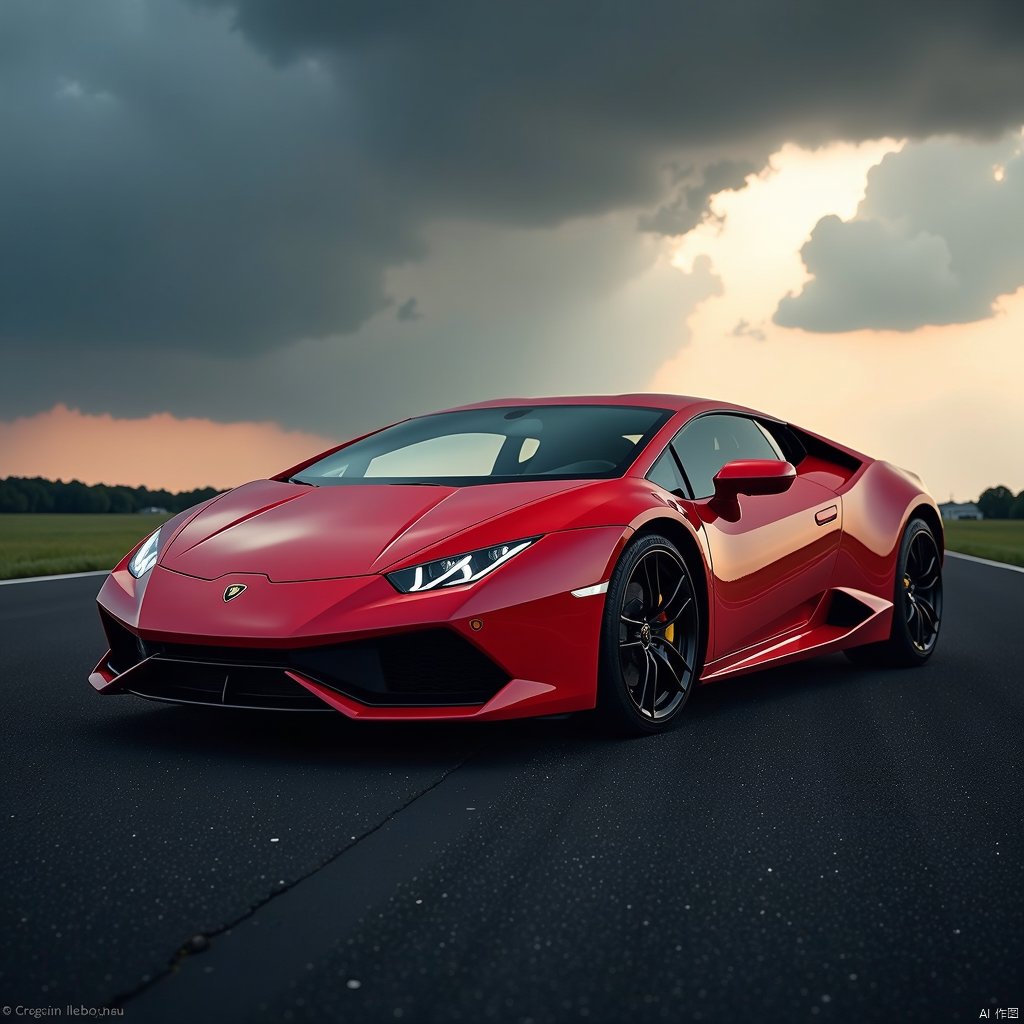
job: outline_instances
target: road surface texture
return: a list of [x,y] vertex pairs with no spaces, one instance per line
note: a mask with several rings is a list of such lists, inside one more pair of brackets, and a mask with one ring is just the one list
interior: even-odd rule
[[550,1022],[978,1020],[980,1011],[1024,1006],[1024,798],[1021,769],[1024,686],[1024,573],[949,559],[944,634],[930,666],[918,671],[863,671],[836,656],[704,688],[695,694],[679,729],[647,740],[608,740],[580,719],[483,725],[355,725],[338,716],[184,709],[94,694],[85,679],[103,644],[93,603],[98,577],[0,587],[3,741],[0,1003],[13,1007],[121,1006],[128,1021]]

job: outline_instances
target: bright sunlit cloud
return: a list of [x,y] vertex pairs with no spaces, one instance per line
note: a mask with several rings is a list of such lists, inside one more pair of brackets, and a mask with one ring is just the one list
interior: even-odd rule
[[973,323],[923,328],[908,332],[863,330],[823,335],[778,326],[771,321],[781,297],[800,290],[808,275],[798,252],[817,222],[830,213],[849,220],[863,197],[869,169],[903,143],[885,139],[856,146],[836,144],[812,152],[789,146],[773,156],[770,168],[750,181],[745,191],[717,195],[711,209],[722,221],[705,223],[683,238],[673,259],[684,272],[704,257],[721,281],[721,291],[697,305],[687,323],[693,340],[654,374],[651,389],[712,396],[753,406],[841,439],[867,453],[919,471],[938,498],[974,498],[984,487],[1001,482],[1017,490],[1024,486],[1024,466],[1019,453],[1024,434],[1024,407],[1019,399],[1019,381],[1024,378],[1024,289],[996,301],[994,317]]
[[[864,193],[867,172],[887,153],[901,150],[902,142],[882,140],[857,145],[835,144],[813,152],[789,145],[772,156],[766,170],[749,178],[744,190],[721,193],[712,200],[711,209],[714,217],[683,237],[673,259],[678,268],[690,273],[696,259],[705,255],[724,284],[724,294],[703,304],[690,323],[696,328],[731,331],[739,318],[760,329],[767,326],[782,294],[798,289],[808,277],[798,252],[820,218],[830,212],[845,219],[853,216]],[[733,317],[738,304],[743,306],[742,317]]]

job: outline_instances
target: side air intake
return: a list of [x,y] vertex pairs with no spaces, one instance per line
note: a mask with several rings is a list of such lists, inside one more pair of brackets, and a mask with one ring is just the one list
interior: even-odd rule
[[846,629],[851,629],[865,621],[875,613],[871,608],[842,590],[834,590],[832,594],[826,619],[827,624]]

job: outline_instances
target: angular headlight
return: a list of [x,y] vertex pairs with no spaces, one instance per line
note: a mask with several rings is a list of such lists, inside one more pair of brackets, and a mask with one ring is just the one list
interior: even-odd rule
[[491,572],[534,543],[538,537],[497,545],[458,555],[433,561],[387,574],[388,581],[402,593],[418,592],[473,583]]
[[159,527],[155,532],[150,535],[131,559],[128,565],[129,572],[136,578],[140,578],[156,564],[158,555],[159,539],[161,531]]

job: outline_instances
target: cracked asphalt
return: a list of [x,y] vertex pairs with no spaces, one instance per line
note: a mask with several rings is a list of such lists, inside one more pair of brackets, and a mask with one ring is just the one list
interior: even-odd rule
[[334,716],[230,712],[164,707],[129,697],[99,698],[85,680],[103,645],[93,602],[99,577],[0,587],[0,671],[4,727],[0,821],[0,1004],[14,1007],[121,1006],[126,1020],[500,1022],[979,1020],[979,1012],[1024,1005],[1024,799],[1021,774],[1024,678],[1024,574],[948,559],[944,632],[935,658],[922,671],[864,671],[835,656],[703,688],[695,694],[682,725],[664,737],[608,740],[582,719],[480,725],[371,725]]

